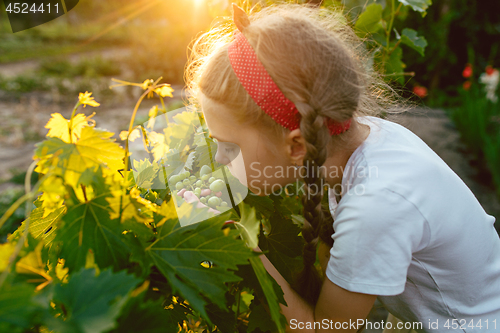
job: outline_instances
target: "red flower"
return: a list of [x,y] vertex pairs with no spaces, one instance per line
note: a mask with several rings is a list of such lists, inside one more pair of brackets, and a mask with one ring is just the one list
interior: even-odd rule
[[471,81],[467,81],[463,83],[463,89],[465,90],[469,90],[471,86],[472,81],[471,83]]
[[427,88],[420,86],[414,86],[413,91],[413,93],[420,97],[421,98],[423,98],[427,96]]
[[468,63],[462,73],[462,74],[464,78],[468,78],[471,77],[471,76],[473,72],[472,65],[469,63]]
[[489,75],[493,74],[494,70],[494,68],[492,66],[488,65],[485,70],[486,74]]

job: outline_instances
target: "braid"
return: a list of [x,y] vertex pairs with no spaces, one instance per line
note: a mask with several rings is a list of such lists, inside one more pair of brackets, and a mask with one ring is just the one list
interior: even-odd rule
[[302,234],[305,240],[305,244],[303,250],[304,267],[297,277],[295,290],[309,303],[312,305],[316,303],[321,289],[321,279],[318,271],[314,265],[316,260],[316,250],[320,236],[323,241],[327,238],[330,238],[327,244],[331,243],[331,234],[325,234],[331,229],[333,233],[333,227],[328,228],[327,225],[331,224],[331,214],[326,214],[322,205],[323,191],[323,175],[319,173],[320,169],[319,167],[323,165],[327,157],[327,146],[330,136],[328,130],[324,125],[324,116],[315,111],[309,104],[303,103],[296,103],[297,108],[302,113],[302,118],[300,127],[302,135],[305,139],[307,152],[304,158],[304,164],[308,169],[304,179],[305,185],[305,194],[302,198],[305,221],[302,230]]

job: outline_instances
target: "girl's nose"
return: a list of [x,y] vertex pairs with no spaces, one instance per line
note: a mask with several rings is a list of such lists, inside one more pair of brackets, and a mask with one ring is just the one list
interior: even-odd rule
[[218,150],[215,156],[215,158],[216,162],[221,164],[226,165],[230,164],[230,162],[231,162],[229,158],[220,152],[220,150]]

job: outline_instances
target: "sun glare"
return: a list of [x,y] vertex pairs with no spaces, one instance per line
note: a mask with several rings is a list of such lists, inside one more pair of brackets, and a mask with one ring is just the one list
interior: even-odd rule
[[196,7],[200,7],[205,1],[206,0],[193,0],[194,4]]

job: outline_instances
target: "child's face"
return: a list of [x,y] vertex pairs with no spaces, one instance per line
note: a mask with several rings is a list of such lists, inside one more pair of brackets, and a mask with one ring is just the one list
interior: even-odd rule
[[[284,190],[285,185],[292,183],[297,179],[295,168],[293,167],[295,155],[289,154],[292,150],[286,142],[277,144],[267,137],[257,129],[250,127],[245,127],[238,124],[227,107],[200,94],[200,101],[210,135],[218,141],[218,150],[215,158],[217,162],[227,165],[230,172],[244,185],[256,195],[266,195],[279,190]],[[273,144],[276,148],[276,153],[271,149]]]

